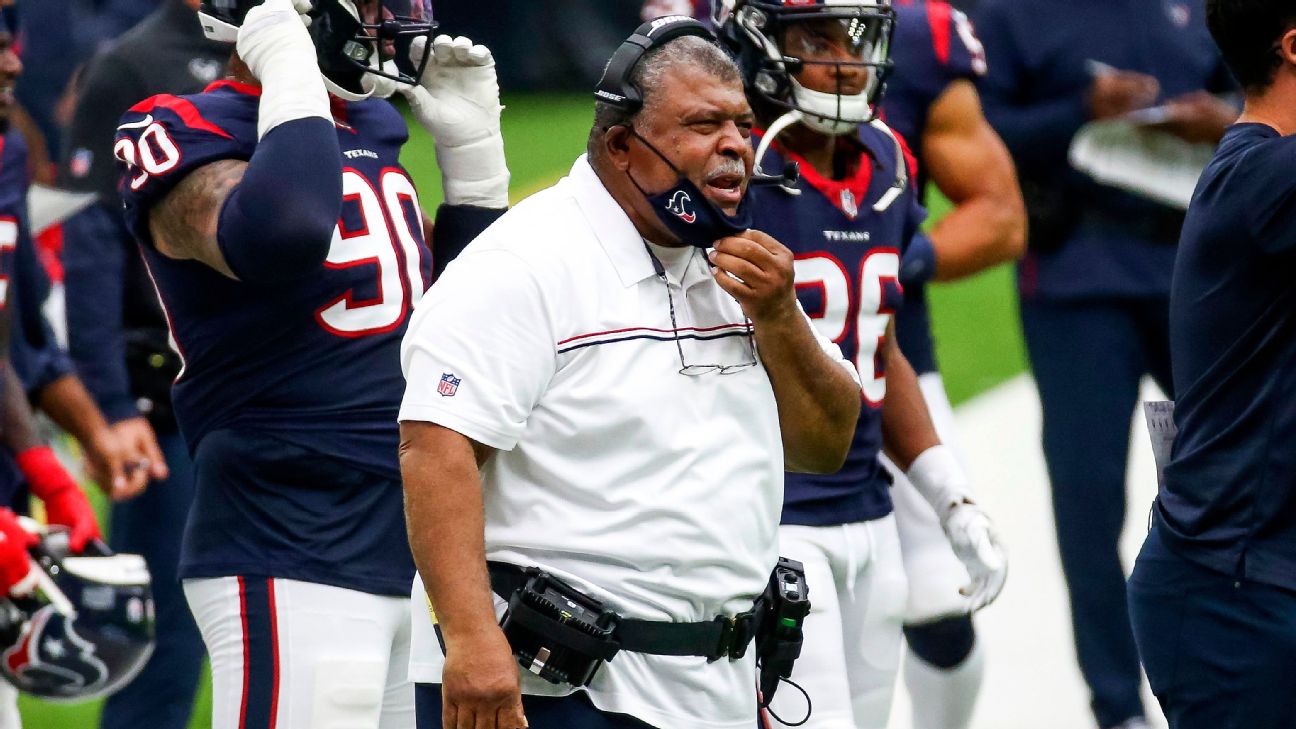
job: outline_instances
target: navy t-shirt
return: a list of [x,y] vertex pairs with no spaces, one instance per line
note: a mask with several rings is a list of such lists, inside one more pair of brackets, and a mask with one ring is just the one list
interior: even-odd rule
[[1171,343],[1178,433],[1156,510],[1156,523],[1167,545],[1181,556],[1222,572],[1296,590],[1296,176],[1296,137],[1286,137],[1262,124],[1240,124],[1230,129],[1199,183],[1183,230],[1171,293]]
[[857,366],[862,384],[863,406],[845,466],[830,475],[786,474],[783,524],[827,526],[882,518],[891,512],[890,478],[878,459],[881,448],[881,408],[886,385],[880,352],[888,323],[903,301],[903,290],[898,280],[899,260],[926,215],[911,184],[882,213],[872,209],[896,183],[898,165],[912,164],[887,132],[871,126],[862,127],[858,139],[841,137],[842,154],[859,154],[859,164],[854,173],[841,180],[823,179],[806,161],[775,144],[762,163],[768,169],[781,169],[787,160],[800,162],[800,195],[793,195],[780,188],[753,188],[749,205],[755,210],[753,228],[766,232],[789,247],[796,256],[796,290],[800,303],[817,328],[842,347],[843,355]]
[[1076,133],[1089,121],[1086,98],[1096,69],[1108,66],[1154,76],[1161,87],[1157,105],[1196,91],[1227,92],[1235,89],[1206,26],[1204,4],[1198,0],[981,0],[974,19],[989,61],[989,72],[980,85],[985,115],[1012,152],[1032,214],[1031,246],[1018,268],[1019,289],[1024,299],[1066,301],[1119,298],[1164,298],[1169,292],[1181,215],[1175,210],[1132,193],[1101,184],[1070,167],[1067,154]]

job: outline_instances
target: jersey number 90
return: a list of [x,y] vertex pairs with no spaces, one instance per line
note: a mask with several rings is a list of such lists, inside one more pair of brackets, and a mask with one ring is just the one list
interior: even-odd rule
[[412,230],[406,210],[412,210],[416,216],[420,210],[415,189],[409,178],[399,169],[387,168],[380,173],[377,189],[356,170],[348,168],[343,171],[343,200],[358,205],[362,224],[355,230],[346,229],[340,221],[324,265],[332,270],[364,265],[376,267],[378,280],[377,297],[360,300],[350,289],[316,311],[316,319],[324,329],[339,336],[356,337],[391,331],[402,323],[410,310],[422,296],[426,287],[422,271],[421,237]]

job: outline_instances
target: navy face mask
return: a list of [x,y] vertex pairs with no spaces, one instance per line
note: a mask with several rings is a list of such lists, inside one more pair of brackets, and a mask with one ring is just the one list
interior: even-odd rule
[[648,194],[627,171],[627,176],[647,201],[663,225],[685,244],[704,249],[711,247],[717,240],[744,232],[750,228],[752,223],[752,213],[747,203],[750,190],[750,183],[738,208],[737,215],[730,216],[706,197],[671,161],[632,127],[627,127],[629,131],[668,165],[677,175],[676,184],[662,193]]

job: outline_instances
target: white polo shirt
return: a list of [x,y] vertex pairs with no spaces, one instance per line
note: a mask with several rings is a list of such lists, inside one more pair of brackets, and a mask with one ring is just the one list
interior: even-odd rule
[[[402,365],[408,383],[399,418],[440,424],[498,450],[482,469],[487,559],[541,567],[603,600],[626,617],[691,623],[744,612],[763,589],[776,560],[784,465],[776,402],[766,371],[760,365],[729,374],[682,375],[677,337],[689,365],[736,365],[753,358],[747,321],[738,303],[717,285],[701,252],[667,267],[677,326],[672,327],[667,285],[657,276],[643,239],[582,156],[565,179],[516,206],[469,245],[419,303],[402,346]],[[600,670],[587,691],[601,710],[630,714],[654,726],[750,729],[756,720],[754,652],[738,662],[622,652]],[[422,683],[440,683],[443,658],[420,581],[415,578],[411,679]],[[523,693],[559,696],[570,691],[523,672]],[[835,344],[820,336],[820,346],[854,375]]]

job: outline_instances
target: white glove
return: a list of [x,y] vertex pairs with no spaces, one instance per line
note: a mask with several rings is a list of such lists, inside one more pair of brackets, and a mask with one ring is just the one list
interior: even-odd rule
[[[365,73],[361,80],[362,87],[372,98],[387,99],[394,95],[401,87],[407,85],[393,79],[372,73]],[[400,72],[394,61],[388,60],[382,66],[382,70],[391,76],[395,76]]]
[[262,85],[258,122],[258,140],[279,124],[298,119],[316,117],[332,120],[328,96],[317,64],[315,47],[307,30],[310,20],[305,14],[311,9],[311,0],[267,0],[249,11],[238,32],[236,48],[239,56]]
[[952,549],[969,573],[971,584],[959,591],[969,599],[970,609],[973,613],[996,600],[1004,585],[1007,572],[1007,556],[990,519],[980,507],[971,501],[966,478],[954,455],[946,446],[938,445],[923,452],[911,465],[906,474],[910,481],[936,512]]
[[[509,174],[505,159],[500,123],[501,106],[493,56],[485,46],[475,45],[467,38],[442,35],[432,41],[432,53],[418,86],[401,85],[399,90],[408,98],[413,113],[427,132],[435,138],[438,164],[442,172],[446,203],[499,209],[507,207]],[[417,68],[426,53],[426,38],[416,38],[412,45],[410,58]]]

